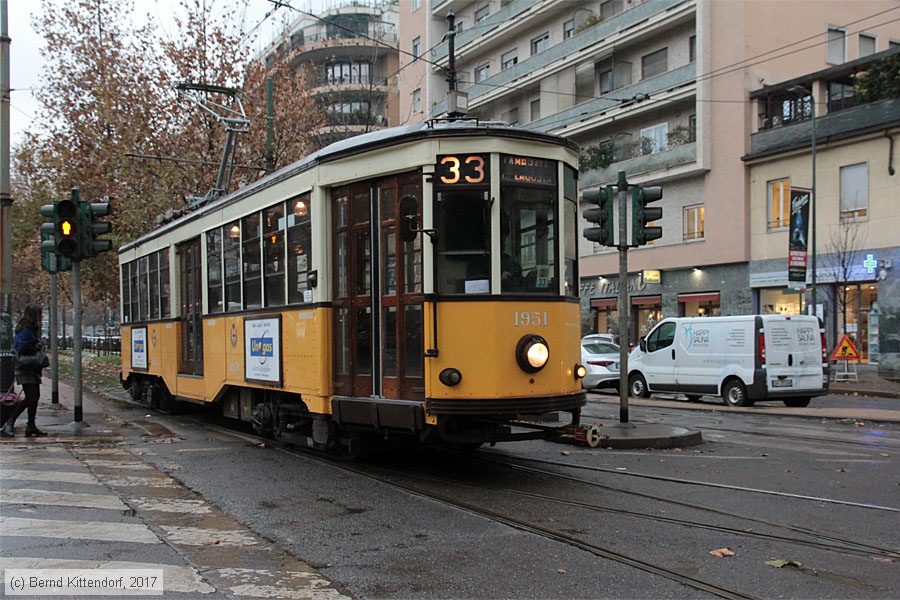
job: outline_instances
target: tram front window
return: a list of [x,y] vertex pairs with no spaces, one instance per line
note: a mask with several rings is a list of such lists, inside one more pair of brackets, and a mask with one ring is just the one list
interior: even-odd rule
[[505,186],[503,190],[501,210],[501,292],[558,294],[556,235],[557,229],[557,194],[556,190]]
[[436,221],[437,235],[437,283],[438,293],[451,294],[490,294],[490,203],[485,199],[486,193],[478,190],[454,191],[438,194]]

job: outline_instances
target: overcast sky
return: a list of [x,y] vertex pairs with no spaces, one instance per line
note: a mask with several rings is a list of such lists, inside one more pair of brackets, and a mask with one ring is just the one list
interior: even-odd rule
[[[10,116],[11,126],[11,140],[13,147],[21,138],[22,132],[28,128],[39,107],[30,90],[40,85],[40,75],[43,63],[40,53],[42,40],[32,27],[33,16],[40,14],[43,2],[36,0],[8,0],[9,35],[12,40],[10,54],[11,104]],[[149,14],[159,23],[164,32],[173,30],[172,12],[178,7],[178,0],[133,0],[137,19]],[[222,10],[239,6],[242,13],[246,4],[246,21],[248,29],[261,21],[274,5],[267,0],[206,0],[216,9]],[[287,14],[289,9],[281,8],[259,27],[254,50],[266,44],[280,31],[285,18],[296,18]],[[292,4],[298,8],[317,12],[339,3],[338,0],[293,0]],[[54,0],[59,3],[71,0]]]

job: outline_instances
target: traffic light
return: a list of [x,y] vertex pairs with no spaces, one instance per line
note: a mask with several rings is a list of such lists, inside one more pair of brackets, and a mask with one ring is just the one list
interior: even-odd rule
[[56,203],[55,208],[56,215],[54,231],[56,254],[74,260],[79,260],[81,256],[80,214],[78,203],[78,190],[72,190],[72,199],[65,199]]
[[111,211],[109,203],[90,203],[81,202],[82,240],[83,257],[88,258],[94,257],[98,254],[112,249],[112,241],[108,239],[98,239],[98,236],[111,233],[112,229],[111,223],[106,221],[96,221],[97,218],[109,215]]
[[659,239],[662,235],[662,226],[649,226],[649,224],[662,218],[663,212],[662,207],[647,207],[648,204],[661,200],[663,193],[662,186],[650,186],[646,187],[634,186],[632,190],[632,235],[631,246],[639,246],[644,245],[653,240]]
[[608,187],[588,190],[584,190],[583,199],[587,202],[599,206],[586,209],[583,214],[585,220],[600,226],[586,228],[583,233],[584,237],[590,241],[606,246],[615,246],[614,200],[615,196],[613,187]]

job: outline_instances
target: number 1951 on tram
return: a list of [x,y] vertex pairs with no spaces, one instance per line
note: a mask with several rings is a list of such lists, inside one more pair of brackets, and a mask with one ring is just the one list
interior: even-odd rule
[[325,448],[403,436],[460,446],[554,435],[563,428],[534,425],[531,416],[553,411],[569,412],[575,424],[586,399],[580,385],[580,309],[577,294],[577,148],[567,140],[490,122],[432,122],[377,132],[342,141],[159,228],[120,249],[122,316],[122,379],[134,398],[167,411],[178,401],[218,404],[225,416],[250,422],[256,431],[301,444]]

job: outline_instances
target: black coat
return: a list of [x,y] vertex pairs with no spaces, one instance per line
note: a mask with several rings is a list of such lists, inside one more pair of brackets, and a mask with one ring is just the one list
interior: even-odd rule
[[[28,354],[33,354],[39,350],[42,350],[42,344],[35,330],[29,328],[25,328],[15,334],[13,346],[16,352],[23,355]],[[31,384],[41,384],[42,369],[33,370],[21,369],[17,361],[15,367],[15,374],[17,381],[20,385]]]

